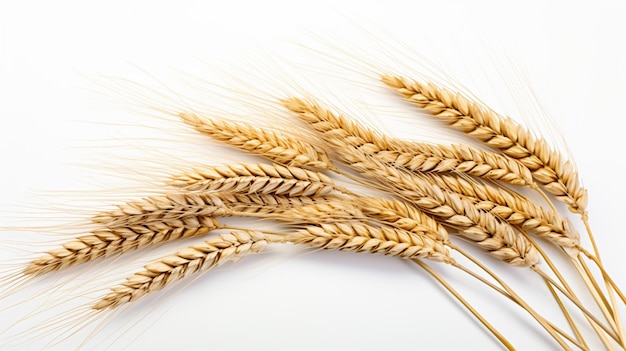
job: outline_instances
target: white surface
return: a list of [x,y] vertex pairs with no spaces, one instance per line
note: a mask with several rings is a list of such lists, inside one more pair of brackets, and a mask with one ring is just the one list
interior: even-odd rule
[[[0,5],[0,134],[2,226],[12,224],[12,218],[27,210],[26,217],[37,217],[36,211],[21,208],[28,193],[51,189],[77,189],[84,183],[124,186],[130,175],[121,172],[122,181],[94,178],[90,171],[67,167],[68,162],[96,165],[119,154],[134,158],[123,150],[136,136],[154,136],[156,145],[144,139],[154,153],[183,154],[183,164],[202,152],[205,163],[237,158],[236,154],[212,158],[215,146],[203,148],[196,137],[189,151],[170,149],[172,145],[185,145],[180,134],[143,134],[138,128],[97,124],[112,121],[158,127],[163,122],[134,111],[121,111],[106,95],[118,96],[97,84],[99,75],[125,77],[130,71],[156,90],[165,89],[149,77],[171,79],[172,71],[241,73],[231,68],[255,62],[245,69],[259,73],[269,55],[290,56],[297,45],[314,46],[314,35],[333,44],[349,41],[357,48],[374,45],[355,35],[365,28],[376,38],[395,37],[437,63],[442,63],[465,84],[478,88],[477,94],[511,109],[506,100],[509,93],[490,87],[493,78],[519,79],[514,66],[521,66],[552,119],[561,127],[589,193],[591,219],[605,263],[621,286],[626,287],[622,204],[626,194],[623,185],[623,98],[626,94],[626,71],[624,64],[626,5],[619,1],[527,3],[516,5],[485,1],[470,5],[462,1],[360,2],[261,2],[245,1],[215,4],[202,1],[180,3],[111,1],[98,5],[75,1],[27,2]],[[144,302],[107,322],[103,334],[115,337],[95,338],[85,347],[165,350],[195,348],[220,350],[453,349],[499,350],[501,346],[421,270],[406,263],[386,257],[327,252],[286,256],[279,251],[212,271],[193,285],[170,296],[157,306]],[[557,348],[515,307],[445,268],[441,270],[520,350]],[[1,331],[30,312],[40,301],[22,292],[0,303],[13,309],[0,310],[0,347],[18,350],[42,348],[52,336],[29,336],[10,347],[5,343],[14,330]],[[549,315],[559,319],[538,280],[529,272],[506,267],[500,272]],[[0,232],[0,254],[3,259],[15,256],[12,243],[28,240],[16,231]],[[54,348],[77,347],[89,334],[78,334]],[[206,93],[203,104],[239,108]],[[132,326],[133,316],[146,319],[117,341],[118,332]],[[42,310],[33,319],[59,317],[51,308]],[[297,56],[310,68],[321,63],[306,55]],[[123,277],[104,270],[99,273],[114,282]],[[46,291],[49,281],[36,286],[33,291]],[[94,148],[112,141],[119,148]],[[368,61],[368,57],[353,58],[356,66]],[[52,304],[63,300],[60,295],[51,295]],[[333,89],[333,96],[341,98],[342,91]],[[467,71],[474,81],[462,80]],[[593,350],[600,347],[592,337]],[[16,304],[25,299],[31,304]]]

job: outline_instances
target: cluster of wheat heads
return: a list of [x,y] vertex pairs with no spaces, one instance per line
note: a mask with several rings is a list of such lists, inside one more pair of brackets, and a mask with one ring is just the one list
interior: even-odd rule
[[[625,349],[626,341],[617,304],[626,300],[602,265],[597,247],[585,249],[572,223],[556,210],[551,198],[565,203],[573,213],[580,214],[593,242],[586,209],[587,195],[573,166],[539,137],[478,103],[430,83],[391,75],[381,75],[382,81],[420,109],[492,147],[481,149],[462,144],[446,145],[402,140],[363,126],[353,118],[328,109],[311,96],[284,96],[275,102],[292,114],[293,129],[308,129],[297,137],[230,120],[209,118],[192,111],[176,111],[177,116],[196,131],[228,145],[264,158],[265,162],[196,167],[170,177],[161,194],[126,202],[90,217],[90,230],[31,260],[13,280],[18,282],[106,257],[125,254],[167,242],[196,238],[194,243],[146,264],[143,268],[125,278],[89,306],[94,314],[103,314],[224,263],[262,252],[270,245],[293,245],[318,249],[380,254],[413,261],[452,294],[508,350],[516,348],[445,279],[430,267],[436,263],[462,272],[476,280],[477,289],[493,289],[531,315],[562,350],[590,350],[587,338],[598,337],[608,350]],[[560,325],[544,317],[481,260],[456,244],[458,239],[475,245],[504,264],[519,267],[515,274],[538,274],[564,314],[567,325]],[[554,245],[578,272],[584,291],[576,291],[541,246],[543,241]],[[265,230],[258,227],[237,227],[222,223],[222,217],[249,217],[276,224],[280,229]],[[377,190],[380,196],[364,195],[336,183],[342,177]],[[538,193],[545,201],[540,205],[517,190],[527,188]],[[593,276],[589,263],[602,272],[602,283]],[[594,305],[582,303],[590,296]]]

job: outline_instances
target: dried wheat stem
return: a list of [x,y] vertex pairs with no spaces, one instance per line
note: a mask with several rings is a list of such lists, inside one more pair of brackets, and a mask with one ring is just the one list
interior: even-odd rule
[[[615,300],[612,300],[613,305],[609,304],[604,294],[600,288],[598,283],[585,262],[582,257],[578,257],[578,263],[574,262],[574,266],[583,280],[605,317],[620,336],[622,349],[626,349],[623,327],[619,315],[618,309],[615,304]],[[607,288],[610,289],[610,287],[607,283]],[[610,293],[609,296],[613,297]]]
[[[471,272],[459,265],[454,261],[449,261],[451,258],[444,246],[434,250],[437,246],[436,241],[424,240],[429,238],[423,235],[411,235],[407,236],[408,232],[375,227],[359,222],[347,222],[345,223],[338,223],[307,226],[294,234],[288,236],[290,242],[301,244],[305,244],[324,249],[344,250],[362,252],[379,253],[417,260],[413,257],[418,251],[420,256],[437,260],[445,259],[445,261],[466,272]],[[566,350],[570,350],[557,333],[561,333],[574,343],[577,342],[561,330],[556,331],[554,326],[529,308],[519,297],[507,292],[503,294],[512,299],[530,312]],[[489,285],[499,292],[503,293],[499,288]],[[427,242],[428,251],[424,252],[424,246]],[[433,251],[437,252],[438,256],[433,256]],[[412,247],[418,244],[417,248]]]
[[463,298],[461,294],[456,291],[441,275],[436,272],[426,264],[415,258],[414,261],[417,264],[429,274],[433,277],[447,290],[473,315],[477,318],[480,322],[484,326],[509,350],[516,350],[512,344],[472,306]]
[[567,321],[575,335],[576,339],[580,342],[581,346],[588,350],[589,350],[589,346],[572,317],[567,308],[564,304],[562,300],[558,295],[555,289],[548,281],[544,279],[544,281],[554,299],[557,303]]
[[456,94],[430,83],[425,84],[402,77],[383,75],[382,81],[417,106],[444,121],[451,126],[491,146],[501,150],[508,156],[519,161],[531,170],[534,179],[560,200],[568,205],[573,212],[583,214],[587,204],[587,192],[581,185],[578,179],[578,175],[570,161],[565,162],[559,153],[550,149],[546,141],[535,136],[511,119],[506,118],[467,98],[460,94]]
[[203,118],[194,113],[180,113],[179,117],[186,123],[191,126],[197,131],[226,144],[267,158],[278,164],[296,167],[307,167],[319,169],[334,169],[326,152],[312,145],[283,134],[264,130],[242,122],[209,119]]
[[[382,219],[386,222],[403,229],[411,231],[415,229],[415,222],[419,222],[417,214],[421,214],[423,219],[425,217],[424,223],[428,223],[432,232],[441,233],[445,233],[445,236],[440,236],[433,239],[443,241],[445,245],[467,256],[468,254],[452,244],[448,241],[446,229],[434,220],[409,204],[398,200],[390,200],[375,198],[363,198],[356,201],[362,204],[363,212],[375,218]],[[464,269],[462,270],[469,274],[483,283],[517,303],[520,304],[507,293],[503,291],[498,287],[483,279],[478,275],[471,271]],[[574,330],[579,340],[583,340],[583,344],[582,349],[588,349],[579,331],[572,319],[570,315],[556,295],[555,296]],[[561,335],[574,343],[577,342],[561,331]],[[550,322],[546,322],[553,328],[555,328]],[[485,323],[477,316],[483,325]],[[470,307],[466,306],[473,312]]]
[[174,176],[170,184],[190,191],[201,191],[220,192],[273,194],[295,196],[322,196],[347,192],[347,190],[334,184],[330,178],[323,174],[296,167],[287,167],[279,165],[253,164],[239,164],[197,168],[184,174]]
[[[582,311],[585,317],[598,336],[600,337],[605,345],[610,345],[603,332],[606,328],[599,324],[596,317],[588,315],[582,304],[567,281],[556,267],[549,256],[533,239],[529,238],[529,240],[533,243],[545,262],[563,286],[555,286],[551,279],[549,280],[545,278],[545,274],[540,272],[543,278],[548,284],[549,288],[558,304],[562,306],[559,298],[553,291],[554,286],[561,291],[565,290],[569,295],[566,296],[572,303]],[[606,304],[598,300],[597,296],[592,289],[594,288],[588,284],[586,277],[582,277],[585,283],[605,317],[607,317],[606,310]],[[566,309],[562,308],[562,310],[568,320],[570,320],[569,312]],[[615,332],[615,325],[607,318],[613,329]],[[571,325],[576,332],[577,330],[576,325],[572,323]],[[574,265],[577,261],[572,257],[571,257]],[[537,267],[534,267],[533,270],[541,270]]]
[[[415,215],[409,216],[404,215],[398,211],[391,211],[390,208],[400,208],[404,213],[408,212],[413,213],[417,212],[422,213],[417,208],[411,208],[410,205],[397,200],[374,199],[364,198],[363,204],[367,204],[364,208],[363,212],[371,215],[375,218],[383,218],[403,229],[411,231],[413,228]],[[463,251],[459,248],[453,245],[447,240],[447,231],[438,223],[426,215],[435,225],[431,229],[439,229],[439,232],[445,232],[446,236],[437,238],[443,240],[447,246],[467,256],[468,254]],[[493,289],[499,292],[517,303],[511,296],[496,286],[476,275],[472,272],[468,270],[463,270],[468,273]],[[569,335],[563,334],[562,335],[569,339]],[[566,316],[571,318],[565,309]],[[573,323],[572,324],[577,332],[578,330]],[[580,335],[579,331],[576,335]],[[377,206],[376,202],[380,203]]]
[[237,260],[247,255],[260,252],[276,239],[262,233],[250,231],[234,231],[229,234],[224,234],[217,238],[208,240],[200,244],[193,245],[174,254],[160,259],[146,265],[143,270],[126,278],[125,282],[115,287],[95,304],[91,307],[96,310],[112,309],[130,301],[134,301],[148,294],[162,289],[168,285],[201,271],[205,271],[229,261]]
[[137,250],[147,246],[194,236],[200,236],[220,227],[219,223],[214,218],[198,216],[169,221],[115,228],[94,230],[91,235],[84,235],[64,243],[58,248],[49,251],[40,257],[32,260],[22,272],[27,275],[39,275],[71,266],[116,254]]
[[[562,340],[558,334],[565,336],[568,340],[572,341],[575,345],[583,350],[585,349],[583,346],[577,343],[570,337],[566,336],[567,334],[541,316],[522,299],[515,293],[516,292],[498,276],[481,262],[461,249],[450,244],[450,247],[461,254],[492,277],[510,296],[515,302],[531,314],[542,326],[561,346],[565,350],[571,350],[569,346]],[[465,271],[468,269],[458,264],[458,268]]]
[[604,268],[598,261],[598,258],[587,251],[581,248],[581,252],[597,266],[600,270],[604,280],[605,280],[610,284],[612,288],[617,294],[620,298],[625,305],[626,303],[626,297],[624,294],[616,284],[609,274]]
[[595,325],[599,327],[610,337],[621,345],[622,342],[618,335],[615,332],[614,322],[609,318],[607,319],[611,325],[613,330],[609,330],[609,328],[605,326],[592,314],[588,310],[582,306],[577,298],[569,293],[566,289],[562,287],[539,268],[535,266],[531,266],[531,270],[532,269],[539,274],[553,286],[558,290],[578,307],[585,316],[586,318],[590,318],[592,326]]

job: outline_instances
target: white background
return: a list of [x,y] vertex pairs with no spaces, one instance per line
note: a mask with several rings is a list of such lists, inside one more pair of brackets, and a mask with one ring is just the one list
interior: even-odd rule
[[[378,45],[352,34],[367,31],[377,38],[393,37],[435,62],[444,64],[458,77],[470,72],[474,81],[469,84],[511,111],[516,107],[505,102],[514,92],[500,90],[490,79],[519,79],[523,74],[537,92],[545,110],[567,142],[589,193],[591,220],[605,263],[620,285],[626,287],[622,204],[624,199],[623,120],[626,115],[621,105],[626,94],[626,69],[623,62],[626,45],[626,5],[619,1],[569,2],[525,1],[515,5],[497,1],[438,1],[330,2],[235,1],[231,2],[183,1],[174,6],[164,1],[109,1],[98,4],[77,1],[25,2],[0,4],[0,155],[1,226],[12,225],[14,217],[36,218],[38,212],[27,207],[26,197],[51,189],[78,189],[82,183],[102,188],[108,180],[96,179],[86,165],[95,166],[108,155],[138,156],[123,151],[136,131],[131,127],[102,125],[111,120],[146,126],[162,123],[140,113],[138,108],[119,109],[119,96],[97,83],[101,77],[123,77],[129,72],[159,79],[185,72],[218,72],[238,76],[236,67],[258,73],[268,57],[285,55],[321,39],[341,50],[343,41],[360,48]],[[279,250],[210,272],[193,285],[153,304],[143,303],[104,323],[107,338],[87,344],[86,348],[118,348],[160,350],[194,348],[217,350],[417,349],[502,349],[498,343],[422,271],[404,262],[386,257],[326,252],[286,255]],[[516,307],[444,268],[440,270],[520,349],[548,349],[557,347]],[[45,301],[46,293],[32,296],[20,291],[0,306],[13,308],[0,310],[0,349],[40,349],[67,325],[44,335],[28,332],[14,344],[9,338],[20,326],[1,332],[25,316],[41,301],[48,303],[33,319],[57,318],[75,324],[52,307],[67,295],[60,293]],[[546,308],[546,315],[560,318],[538,280],[530,272],[506,267],[501,273],[527,293],[531,301]],[[27,235],[10,229],[0,233],[2,262],[12,259],[19,244],[27,242]],[[56,350],[78,346],[93,328],[55,346]],[[105,269],[92,279],[105,277],[114,283],[122,277]],[[93,147],[103,138],[123,147],[109,149]],[[117,341],[118,336],[144,315],[145,319]],[[45,292],[54,281],[47,281],[33,288]],[[211,162],[210,148],[195,150]],[[354,54],[356,67],[369,58]],[[134,174],[118,172],[122,179],[132,178]],[[315,71],[315,61],[302,63]],[[598,341],[591,338],[592,349],[599,349]],[[210,93],[202,104],[212,105]],[[522,110],[533,108],[518,100]],[[277,73],[268,85],[281,79]],[[52,196],[58,205],[66,200]],[[105,198],[103,191],[91,199]],[[94,283],[88,289],[104,288]],[[162,135],[170,139],[182,134]],[[5,264],[6,272],[15,267]],[[29,253],[40,249],[27,247]]]

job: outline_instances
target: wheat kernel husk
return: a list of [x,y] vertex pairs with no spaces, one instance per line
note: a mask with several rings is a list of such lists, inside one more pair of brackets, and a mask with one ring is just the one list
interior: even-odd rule
[[208,240],[202,243],[190,246],[173,254],[154,261],[144,266],[143,270],[130,276],[121,284],[114,287],[91,308],[97,310],[112,309],[129,302],[134,301],[146,295],[162,289],[167,286],[201,271],[205,271],[229,261],[237,260],[250,254],[259,253],[274,240],[261,233],[252,231],[234,231],[229,234],[222,234],[217,238]]
[[582,187],[572,162],[564,161],[560,153],[550,148],[544,139],[538,138],[510,118],[504,117],[460,94],[456,94],[432,83],[425,84],[399,76],[383,75],[382,81],[395,90],[406,99],[421,109],[442,120],[452,127],[495,148],[499,149],[506,155],[520,162],[530,169],[534,179],[559,200],[567,204],[572,212],[584,214],[588,199],[587,191]]
[[295,167],[305,167],[319,169],[333,169],[332,163],[326,152],[310,144],[294,138],[289,137],[281,133],[269,131],[241,122],[203,118],[194,113],[187,112],[179,114],[183,121],[199,132],[226,144],[269,159],[278,164]]

